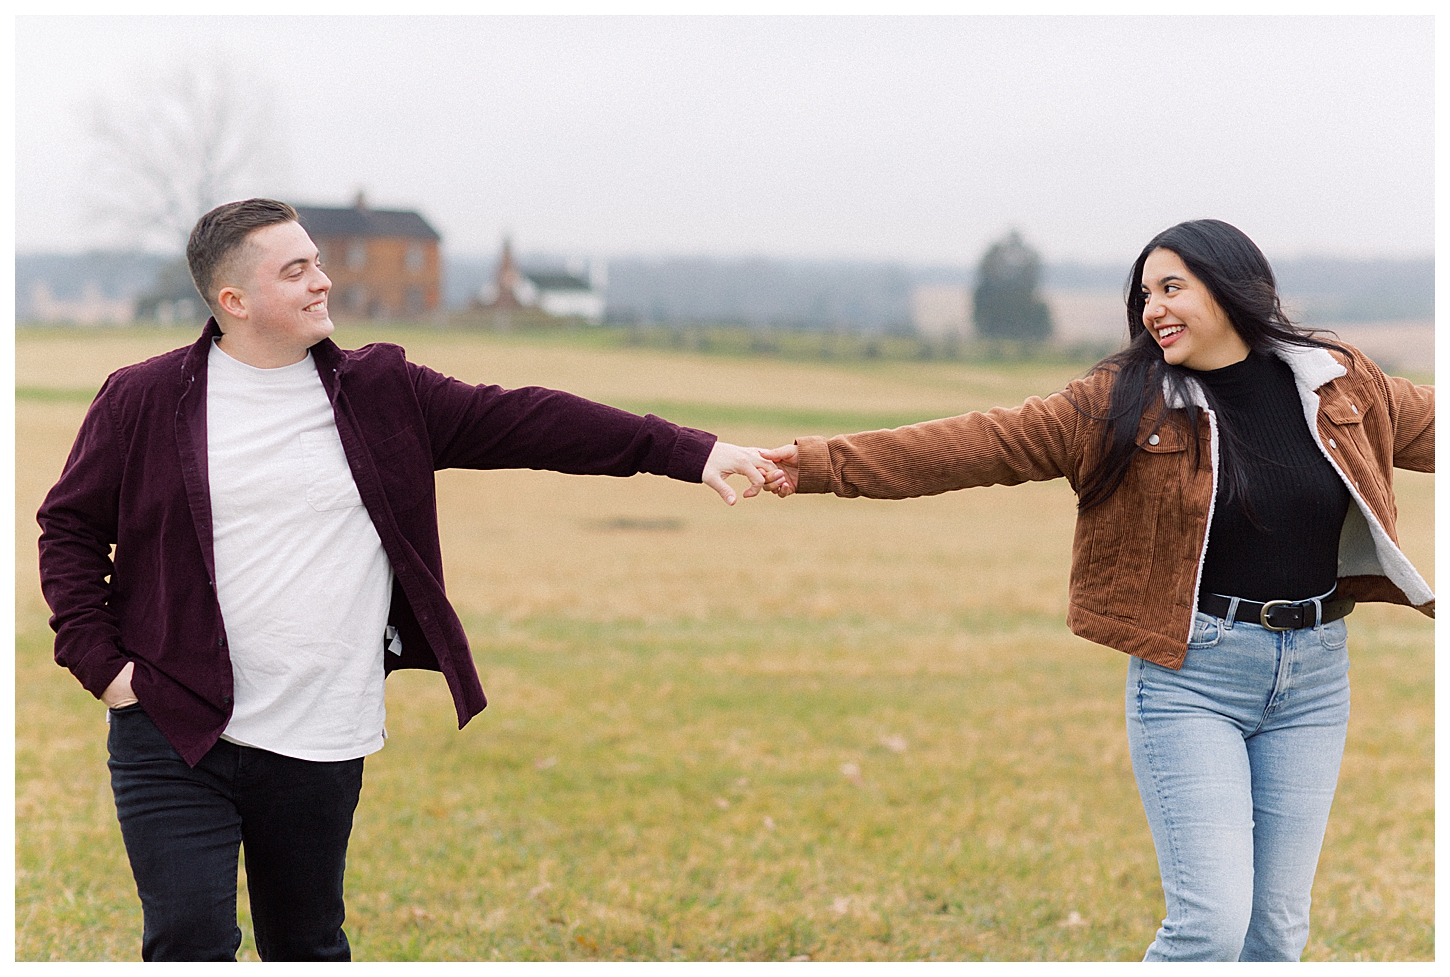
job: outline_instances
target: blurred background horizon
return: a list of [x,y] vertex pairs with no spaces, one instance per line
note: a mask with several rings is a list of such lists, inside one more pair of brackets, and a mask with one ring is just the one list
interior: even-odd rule
[[[17,320],[121,322],[183,313],[184,277],[164,272],[196,216],[212,203],[264,194],[323,211],[414,214],[428,230],[430,280],[396,310],[437,315],[497,301],[505,240],[537,302],[552,288],[577,292],[557,301],[588,321],[901,332],[932,336],[971,333],[972,293],[986,249],[1016,232],[1035,254],[1056,340],[1112,340],[1122,334],[1122,279],[1141,245],[1158,230],[1185,219],[1212,215],[1241,227],[1270,257],[1292,311],[1309,325],[1374,324],[1385,346],[1426,348],[1433,318],[1433,19],[1428,17],[18,17],[16,22],[16,192]],[[375,316],[391,307],[356,285],[353,308]]]

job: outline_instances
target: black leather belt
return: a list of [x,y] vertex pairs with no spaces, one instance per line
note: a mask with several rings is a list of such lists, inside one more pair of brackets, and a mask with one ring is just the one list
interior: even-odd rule
[[[1275,600],[1262,603],[1240,600],[1233,616],[1234,621],[1258,624],[1269,630],[1283,631],[1314,627],[1316,620],[1314,600],[1296,601]],[[1322,611],[1319,617],[1319,623],[1328,623],[1345,617],[1354,609],[1355,601],[1351,598],[1321,599]],[[1228,616],[1231,599],[1215,594],[1200,595],[1198,610],[1216,617],[1224,618]]]

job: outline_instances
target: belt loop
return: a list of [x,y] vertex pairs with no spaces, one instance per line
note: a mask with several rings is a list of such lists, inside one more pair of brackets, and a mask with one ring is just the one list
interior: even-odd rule
[[1322,618],[1323,608],[1321,599],[1318,597],[1311,598],[1316,611],[1316,616],[1314,628],[1316,632],[1320,630],[1322,626]]
[[1225,630],[1232,630],[1236,619],[1236,612],[1241,599],[1237,596],[1229,597],[1229,606],[1226,614],[1225,625]]

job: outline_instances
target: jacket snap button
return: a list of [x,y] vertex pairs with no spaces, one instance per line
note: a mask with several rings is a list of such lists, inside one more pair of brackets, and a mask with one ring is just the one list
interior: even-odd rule
[[1351,409],[1353,413],[1357,414],[1358,410],[1356,405],[1351,404]]
[[1152,434],[1148,439],[1148,444],[1157,446],[1160,442],[1160,436],[1156,434]]
[[1330,438],[1329,444],[1331,448],[1337,448],[1337,444],[1333,438]]

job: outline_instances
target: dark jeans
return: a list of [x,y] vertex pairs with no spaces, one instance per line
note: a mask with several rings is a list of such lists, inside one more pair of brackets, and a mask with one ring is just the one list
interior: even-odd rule
[[362,782],[363,758],[337,762],[311,762],[221,741],[193,768],[187,766],[138,704],[112,711],[108,743],[112,784],[120,825],[144,911],[143,960],[233,960],[241,941],[236,905],[238,849],[243,848],[257,951],[263,960],[350,960],[350,947],[342,928],[344,918],[343,883],[347,844]]

